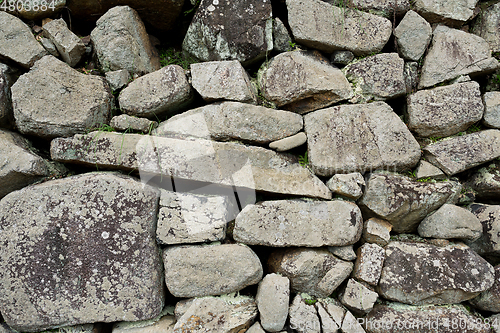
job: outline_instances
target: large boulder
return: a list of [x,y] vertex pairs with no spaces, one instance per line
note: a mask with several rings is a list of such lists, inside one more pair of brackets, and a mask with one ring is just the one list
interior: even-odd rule
[[416,0],[413,5],[414,6],[414,10],[431,23],[439,23],[459,27],[467,21],[474,15],[474,11],[478,0]]
[[164,299],[161,260],[155,238],[156,215],[159,192],[152,187],[143,185],[133,178],[114,173],[89,173],[30,186],[9,194],[0,201],[1,248],[0,265],[0,310],[4,319],[14,329],[25,332],[38,332],[48,328],[85,323],[146,320],[158,315],[162,310]]
[[472,212],[480,221],[483,227],[483,233],[481,237],[473,242],[469,242],[468,245],[475,251],[483,256],[500,257],[500,205],[471,204],[470,209]]
[[479,14],[472,28],[472,32],[485,39],[489,44],[493,52],[500,52],[500,30],[499,26],[500,20],[500,3],[495,3],[490,6],[482,10]]

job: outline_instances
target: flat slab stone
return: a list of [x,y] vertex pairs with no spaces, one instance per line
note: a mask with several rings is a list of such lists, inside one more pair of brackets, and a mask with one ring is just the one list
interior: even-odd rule
[[[149,320],[134,322],[119,322],[113,325],[112,332],[110,333],[172,333],[176,322],[176,320],[174,316],[164,314],[165,310],[159,316]],[[93,333],[92,331],[88,333]]]
[[66,23],[63,19],[57,19],[43,25],[43,34],[45,37],[50,39],[57,49],[62,58],[69,66],[73,67],[79,63],[86,51],[85,46],[79,37],[69,30]]
[[447,177],[445,173],[444,173],[438,168],[428,162],[424,160],[421,160],[418,165],[416,171],[416,176],[417,180],[420,179],[433,178],[431,179],[441,180],[446,178]]
[[475,251],[481,255],[499,257],[500,255],[500,205],[472,204],[469,208],[474,215],[479,219],[483,227],[483,232],[481,237],[473,242],[469,242],[468,245]]
[[398,46],[398,50],[405,59],[418,62],[426,50],[432,38],[432,29],[430,24],[422,17],[412,10],[409,10],[394,31],[394,33]]
[[478,0],[456,0],[452,1],[446,0],[416,0],[414,4],[414,10],[426,19],[429,23],[437,23],[460,27],[462,25],[472,17]]
[[119,131],[137,131],[145,133],[149,133],[153,131],[158,125],[157,121],[152,121],[148,119],[135,117],[124,114],[117,116],[113,117],[110,122],[110,126]]
[[330,3],[337,6],[343,7],[347,7],[349,6],[358,10],[385,17],[392,20],[394,15],[398,17],[403,16],[410,8],[410,1],[406,0],[402,0],[398,1],[394,0],[354,0],[348,5],[340,0],[327,0],[326,2]]
[[300,132],[296,134],[276,141],[274,141],[269,144],[269,148],[270,148],[279,152],[291,150],[291,149],[299,147],[307,142],[307,137],[305,133],[304,132]]
[[5,321],[13,328],[19,331],[37,332],[62,326],[96,322],[105,322],[145,320],[158,315],[162,310],[164,299],[161,260],[155,238],[156,215],[159,193],[155,189],[127,176],[111,173],[90,173],[41,183],[9,194],[0,201],[1,241],[3,245],[0,250],[0,310]]
[[316,201],[281,200],[277,201],[266,201],[253,205],[247,205],[236,218],[233,236],[236,241],[251,245],[259,245],[283,247],[290,246],[305,246],[309,247],[334,246],[343,246],[353,244],[359,240],[361,236],[363,223],[360,210],[354,203],[339,200],[333,201]]

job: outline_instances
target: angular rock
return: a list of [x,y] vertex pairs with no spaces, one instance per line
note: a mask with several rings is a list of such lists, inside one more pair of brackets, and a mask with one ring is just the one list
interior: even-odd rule
[[139,118],[123,114],[118,116],[113,117],[110,122],[110,126],[119,131],[137,131],[145,133],[148,133],[155,129],[158,125],[158,123],[145,118]]
[[365,333],[365,331],[361,325],[358,320],[351,312],[347,311],[346,312],[342,325],[341,329],[343,333]]
[[342,325],[344,319],[347,311],[336,299],[330,298],[319,299],[315,304],[318,314],[321,320],[322,327],[323,333],[337,333]]
[[208,61],[231,60],[237,60],[245,65],[264,58],[268,52],[273,49],[273,37],[272,8],[270,1],[241,1],[231,2],[202,0],[185,36],[182,47],[184,51],[202,62]]
[[340,326],[333,320],[327,311],[324,307],[324,305],[316,301],[315,305],[321,324],[321,329],[323,333],[337,333],[339,329]]
[[369,12],[369,13],[385,17],[392,20],[394,15],[399,17],[405,14],[410,8],[410,1],[406,0],[394,1],[396,0],[354,0],[349,3],[344,2],[341,0],[327,0],[326,2],[330,3],[336,6],[339,6],[344,8],[351,7],[359,11]]
[[78,36],[68,29],[66,22],[62,19],[57,19],[43,25],[43,35],[51,40],[51,41],[56,47],[58,52],[62,58],[69,66],[73,67],[80,62],[86,51],[85,46]]
[[[472,75],[487,74],[493,72],[499,68],[499,63],[495,58],[491,57],[491,51],[488,43],[480,37],[463,31],[450,28],[440,24],[433,32],[433,38],[431,46],[425,58],[419,83],[419,89],[430,87],[442,82],[453,79],[462,75]],[[429,1],[431,4],[435,1]]]
[[40,40],[41,43],[43,47],[47,50],[49,54],[57,58],[61,57],[54,43],[48,38],[42,37]]
[[121,111],[129,115],[157,119],[173,115],[178,111],[186,107],[193,99],[193,94],[184,71],[179,65],[170,65],[143,76],[129,83],[127,87],[122,90],[118,98]]
[[462,244],[450,245],[439,247],[434,245],[418,243],[392,242],[385,247],[386,257],[379,285],[379,292],[381,296],[387,299],[414,305],[433,304],[448,304],[459,303],[473,298],[482,292],[489,289],[494,284],[494,269],[489,263],[468,247]]
[[[304,125],[308,140],[308,156],[311,167],[316,174],[323,176],[331,176],[336,173],[363,172],[379,169],[404,170],[411,168],[417,164],[420,157],[420,146],[411,134],[406,126],[387,104],[382,102],[353,105],[342,105],[317,111],[304,116]],[[386,124],[391,124],[390,128]]]
[[106,79],[110,86],[113,91],[117,91],[119,90],[128,84],[131,80],[132,79],[128,71],[124,69],[120,69],[122,70],[110,71],[105,73]]
[[360,314],[364,314],[368,313],[372,310],[374,305],[378,298],[378,294],[368,288],[362,284],[353,279],[349,279],[349,280],[345,289],[339,298],[340,302],[348,308],[355,313]]
[[477,297],[469,301],[474,307],[484,311],[494,312],[496,313],[500,312],[500,265],[494,266],[495,272],[495,281],[492,287],[478,295]]
[[256,301],[260,316],[260,322],[263,328],[264,329],[269,332],[277,332],[283,330],[288,315],[290,294],[290,281],[285,277],[280,276],[276,274],[267,274],[259,284],[256,297]]
[[187,299],[182,299],[176,303],[174,310],[174,313],[176,320],[179,320],[186,312],[192,304],[197,298],[191,298]]
[[45,1],[46,7],[43,7],[43,2],[35,0],[27,0],[23,1],[23,5],[18,5],[16,9],[16,13],[22,18],[28,21],[32,21],[39,20],[49,17],[53,17],[57,14],[63,9],[66,4],[66,0],[55,0]]
[[406,93],[406,85],[404,75],[404,60],[399,57],[397,53],[383,53],[368,57],[359,61],[349,64],[342,70],[345,74],[347,79],[354,85],[354,96],[351,101],[357,103],[365,103],[372,100],[386,100],[400,97]]
[[479,0],[456,0],[452,1],[446,0],[416,0],[414,4],[414,10],[431,23],[439,23],[459,27],[467,21],[473,16],[475,7]]
[[327,186],[333,193],[344,196],[348,198],[356,200],[363,194],[362,190],[362,186],[366,186],[363,176],[359,173],[351,173],[349,174],[337,174],[328,180],[326,184]]
[[314,305],[310,305],[305,303],[305,301],[301,295],[297,294],[294,299],[290,307],[290,328],[299,333],[321,333],[321,324],[316,311]]
[[91,129],[107,123],[110,116],[113,102],[113,97],[105,80],[101,77],[83,74],[73,69],[63,62],[51,56],[46,56],[35,64],[29,72],[21,76],[11,88],[14,114],[17,127],[21,133],[46,138],[65,137],[80,133],[84,133]]
[[346,65],[352,61],[354,60],[354,54],[350,51],[334,51],[331,56],[331,62],[335,64]]
[[296,134],[276,141],[274,141],[269,144],[269,148],[270,148],[279,152],[291,150],[292,149],[301,146],[307,142],[307,137],[305,133],[304,132],[300,132]]
[[369,284],[375,286],[377,285],[379,280],[385,258],[385,252],[383,248],[378,245],[374,244],[366,243],[361,246],[357,251],[357,259],[354,266],[353,273],[353,277],[361,281]]
[[300,44],[329,53],[338,50],[347,50],[352,52],[357,56],[367,55],[380,52],[389,39],[392,33],[392,25],[388,19],[349,8],[333,6],[325,2],[317,0],[286,0],[289,23],[295,39]]
[[416,171],[416,176],[417,180],[422,179],[430,178],[438,180],[445,179],[447,176],[438,168],[428,162],[424,160],[421,160],[418,165]]
[[483,96],[483,100],[485,108],[484,111],[483,122],[486,126],[494,128],[500,128],[500,92],[493,91],[495,92],[486,92]]
[[343,260],[348,261],[352,261],[356,259],[357,257],[352,245],[346,245],[348,246],[336,247],[328,247],[328,250],[337,257]]
[[149,320],[136,322],[120,322],[113,325],[112,333],[173,333],[174,326],[176,322],[175,317],[170,315],[165,315],[162,311],[161,315]]
[[338,259],[325,249],[292,248],[272,252],[269,258],[268,263],[269,271],[280,274],[289,278],[292,292],[304,292],[317,297],[327,297],[348,277],[352,270],[353,266],[352,262],[346,262]]
[[499,36],[500,32],[499,28],[500,16],[500,4],[496,3],[488,7],[481,10],[472,28],[472,32],[486,40],[489,44],[493,52],[500,52],[500,40]]
[[257,102],[257,91],[250,81],[250,78],[238,60],[231,61],[220,61],[197,63],[190,65],[193,88],[197,91],[206,102],[210,102],[218,100],[228,100],[256,104]]
[[441,206],[445,203],[455,203],[461,190],[461,185],[457,182],[450,181],[446,182],[431,183],[425,182],[416,182],[407,177],[395,174],[373,173],[367,178],[367,185],[364,195],[358,203],[367,216],[374,216],[386,220],[393,225],[393,232],[400,233],[414,232],[418,225],[427,215]]
[[143,23],[135,10],[127,6],[116,6],[108,11],[97,20],[96,27],[91,33],[91,39],[101,66],[105,72],[125,69],[134,77],[153,72],[161,68],[159,56],[151,43]]
[[118,174],[101,172],[84,174],[31,186],[9,194],[0,201],[1,243],[0,308],[3,317],[12,328],[21,331],[37,332],[45,329],[84,323],[145,320],[158,315],[163,308],[164,296],[161,261],[155,239],[156,212],[159,193],[153,188],[142,184],[133,178]]
[[258,73],[258,79],[261,92],[264,98],[281,108],[301,114],[326,107],[340,101],[348,99],[352,97],[352,89],[344,75],[339,69],[331,65],[327,60],[317,53],[313,53],[302,51],[292,51],[279,54],[268,63],[265,63]]
[[161,136],[181,137],[185,136],[196,137],[221,141],[238,140],[260,144],[264,144],[290,136],[295,134],[303,128],[303,120],[301,116],[287,111],[273,109],[237,102],[222,102],[208,105],[188,111],[173,117],[162,123],[156,131],[156,135]]
[[233,234],[234,240],[245,244],[283,247],[294,246],[320,247],[325,245],[332,246],[342,246],[354,244],[360,239],[362,231],[362,218],[360,209],[353,203],[339,200],[328,201],[277,200],[279,201],[264,201],[254,205],[247,205],[236,218]]
[[424,147],[424,156],[426,160],[438,167],[450,176],[461,172],[492,160],[500,156],[500,130],[494,130],[492,129],[450,138]]
[[248,246],[236,244],[229,244],[225,245],[195,245],[175,246],[166,248],[163,253],[163,258],[165,269],[165,282],[170,293],[177,297],[195,297],[224,294],[238,291],[250,285],[256,284],[262,279],[263,271],[259,258]]
[[292,47],[292,39],[286,27],[282,21],[276,16],[273,20],[273,49],[278,52],[285,52],[289,51]]
[[390,237],[390,233],[392,229],[392,225],[387,221],[381,219],[375,218],[370,218],[364,222],[363,232],[362,236],[364,240],[368,243],[378,244],[383,247],[389,243]]
[[489,328],[491,327],[492,333],[499,333],[500,331],[500,314],[496,314],[487,318],[489,322],[487,324],[486,322],[486,327]]
[[483,227],[483,233],[481,237],[473,242],[467,244],[475,251],[481,255],[499,257],[500,255],[500,205],[473,204],[469,207],[472,212],[480,221]]
[[394,33],[398,45],[399,51],[403,57],[408,60],[417,61],[421,58],[430,42],[432,35],[432,29],[430,24],[422,17],[412,10],[411,10],[406,13],[403,19],[395,29]]
[[471,175],[468,180],[468,184],[475,192],[477,198],[481,200],[494,200],[500,197],[500,161],[495,161],[490,164],[480,169],[476,172]]
[[482,119],[484,108],[481,98],[480,85],[474,81],[469,82],[454,84],[427,90],[422,90],[412,94],[407,97],[408,127],[422,137],[446,137],[465,130],[473,124]]
[[461,207],[449,204],[445,204],[433,213],[427,216],[420,224],[418,228],[418,232],[421,237],[428,237],[444,239],[457,238],[457,239],[476,240],[482,235],[483,228],[481,223],[475,215],[469,211]]

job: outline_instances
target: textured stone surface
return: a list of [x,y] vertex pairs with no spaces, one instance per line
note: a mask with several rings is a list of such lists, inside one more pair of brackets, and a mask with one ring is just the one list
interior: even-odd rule
[[[40,20],[47,17],[54,17],[54,15],[59,13],[63,9],[66,4],[66,0],[62,0],[46,1],[47,6],[46,10],[42,10],[41,5],[41,1],[32,0],[23,1],[23,6],[19,5],[16,9],[16,13],[22,18],[29,21],[30,20],[34,21],[36,20]],[[38,8],[34,5],[38,4]]]
[[270,148],[279,152],[291,150],[292,149],[300,146],[306,143],[307,141],[307,137],[305,133],[304,132],[300,132],[296,134],[270,143],[269,144],[269,148]]
[[189,136],[220,141],[239,140],[253,143],[264,144],[293,135],[303,128],[303,120],[301,116],[287,111],[270,109],[265,107],[236,102],[223,102],[211,104],[182,113],[173,117],[162,123],[156,131],[156,136],[175,137]]
[[165,282],[171,294],[177,297],[196,297],[212,295],[220,295],[238,291],[249,285],[257,284],[262,279],[263,271],[259,258],[250,248],[244,245],[232,244],[225,245],[190,245],[169,247],[164,250],[163,255],[165,270]]
[[131,77],[129,72],[124,69],[120,69],[122,70],[110,71],[105,73],[106,79],[110,86],[113,91],[117,91],[125,86],[131,81]]
[[321,321],[322,329],[323,333],[335,333],[339,332],[339,328],[341,327],[346,313],[346,309],[335,299],[331,298],[319,299],[315,304],[317,311]]
[[365,282],[371,285],[376,286],[379,280],[385,258],[385,253],[384,249],[380,246],[375,244],[366,243],[361,246],[357,251],[357,259],[354,266],[353,273],[353,277],[360,281]]
[[294,299],[290,307],[290,328],[294,330],[299,333],[321,333],[321,324],[314,305],[306,304],[303,298],[300,294],[297,294]]
[[337,174],[328,180],[326,184],[331,191],[335,194],[341,195],[351,199],[357,199],[363,194],[362,190],[362,186],[365,186],[365,182],[363,176],[359,173],[352,173],[348,174]]
[[337,6],[344,7],[344,8],[349,6],[358,10],[368,12],[377,15],[385,17],[389,19],[393,19],[394,14],[399,17],[405,14],[410,8],[410,1],[406,0],[401,0],[397,1],[393,0],[354,0],[350,3],[346,3],[341,0],[326,0],[326,2],[330,3]]
[[345,51],[339,50],[341,51],[334,51],[331,56],[331,62],[335,64],[346,65],[351,62],[354,58],[354,54],[350,51]]
[[422,17],[412,10],[409,10],[406,14],[403,19],[395,29],[394,34],[396,38],[397,44],[402,57],[408,60],[417,61],[421,58],[430,42],[432,37],[432,30],[430,24]]
[[43,35],[47,38],[49,38],[56,47],[58,52],[62,58],[69,66],[73,67],[80,62],[80,61],[85,54],[85,46],[78,36],[68,29],[66,22],[62,19],[57,19],[43,25]]
[[386,257],[379,285],[379,292],[381,296],[387,299],[414,305],[431,304],[449,304],[458,303],[473,298],[493,285],[494,281],[494,270],[492,266],[468,247],[464,245],[451,245],[440,247],[433,245],[418,243],[392,242],[385,247]]
[[494,200],[500,197],[500,161],[495,161],[491,163],[475,172],[470,176],[468,184],[476,193],[476,197],[481,200]]
[[279,246],[277,247],[296,246],[319,247],[326,245],[333,246],[343,246],[353,244],[360,239],[362,230],[362,218],[360,210],[354,203],[339,200],[333,201],[311,201],[289,200],[280,200],[278,201],[264,201],[254,205],[247,205],[236,218],[233,236],[236,241],[251,245]]
[[290,35],[286,27],[282,21],[276,16],[273,20],[273,49],[278,52],[284,52],[289,51],[292,47],[292,40]]
[[145,133],[149,133],[157,127],[158,123],[145,118],[140,118],[131,116],[124,114],[117,116],[113,117],[110,122],[110,126],[119,131],[137,131]]
[[10,88],[13,83],[9,75],[11,71],[10,67],[4,64],[0,63],[0,127],[9,127],[13,121],[13,114],[11,96],[11,92]]
[[411,134],[406,126],[387,104],[382,102],[354,105],[342,105],[317,111],[304,116],[305,131],[308,137],[308,156],[311,167],[316,174],[323,176],[330,176],[336,173],[363,172],[378,169],[403,170],[411,168],[417,164],[420,157],[420,146]]
[[497,3],[483,9],[479,14],[477,19],[474,24],[472,30],[473,33],[478,35],[486,40],[489,44],[493,52],[500,52],[500,37],[499,39],[500,32],[499,28],[500,16],[500,4]]
[[472,204],[469,208],[472,212],[480,221],[483,227],[483,233],[480,238],[473,242],[469,242],[468,244],[473,250],[482,255],[500,256],[500,206],[498,205]]
[[336,247],[328,247],[328,250],[337,257],[343,260],[348,261],[352,261],[356,259],[357,257],[352,245],[346,245],[348,246]]
[[426,19],[429,23],[440,23],[459,27],[473,16],[476,5],[479,0],[416,0],[414,4],[414,10]]
[[480,85],[474,81],[469,82],[454,84],[427,90],[422,90],[407,96],[408,127],[422,137],[446,137],[465,130],[473,124],[482,119],[484,107],[481,98]]
[[487,162],[492,160],[500,156],[500,130],[486,130],[482,131],[455,137],[426,146],[423,150],[425,159],[439,168],[449,175],[453,175]]
[[486,74],[495,71],[499,66],[498,61],[491,56],[490,46],[485,40],[478,36],[463,31],[450,28],[440,24],[433,32],[433,38],[431,46],[425,58],[419,83],[419,89],[430,87],[436,84],[459,77],[460,75],[475,74]]
[[352,311],[357,314],[364,314],[369,313],[372,309],[375,303],[378,298],[378,294],[368,288],[362,284],[353,279],[349,279],[349,280],[345,289],[342,293],[339,298],[340,302]]
[[417,89],[418,82],[420,77],[419,74],[419,66],[418,62],[414,62],[406,61],[404,67],[404,74],[406,86],[406,90],[408,94],[409,93],[416,91]]
[[389,243],[390,237],[390,233],[392,229],[392,225],[388,221],[376,218],[370,218],[364,222],[363,232],[362,236],[365,241],[369,243],[377,244],[383,247]]
[[419,222],[425,218],[429,213],[435,210],[445,203],[455,203],[457,197],[461,190],[461,184],[452,181],[435,183],[421,182],[417,182],[407,177],[395,174],[373,173],[367,178],[367,186],[364,195],[359,202],[360,208],[365,211],[366,215],[375,216],[389,221],[393,226],[393,231],[397,233],[412,232],[417,228]]
[[474,307],[484,311],[494,312],[496,313],[500,312],[500,265],[494,266],[495,272],[495,282],[491,288],[483,292],[473,299],[469,301]]
[[485,105],[484,113],[483,122],[486,126],[494,128],[500,128],[500,92],[492,91],[494,92],[486,92],[483,96],[484,107]]
[[53,57],[59,58],[60,56],[60,55],[55,45],[49,38],[41,37],[40,41],[43,47],[47,50],[49,54],[55,56]]
[[416,171],[415,171],[417,180],[418,179],[423,179],[430,178],[438,180],[446,178],[446,174],[445,174],[438,168],[428,162],[424,160],[421,160],[418,165]]
[[89,173],[39,184],[11,193],[0,201],[1,248],[0,307],[3,318],[15,330],[37,332],[48,328],[85,323],[144,320],[158,315],[163,307],[164,291],[161,275],[161,260],[155,240],[156,213],[159,193],[151,187],[143,185],[133,178],[114,173]]
[[11,88],[14,116],[18,130],[22,133],[46,138],[63,137],[70,136],[76,133],[84,133],[103,124],[107,123],[111,113],[113,97],[105,80],[101,77],[83,74],[73,69],[63,62],[51,56],[46,56],[35,64],[29,72],[21,76]]
[[266,331],[264,331],[260,323],[257,321],[245,332],[248,333],[266,333]]
[[335,103],[352,97],[352,89],[344,75],[339,69],[332,65],[318,53],[299,51],[292,51],[279,54],[268,63],[265,63],[258,73],[258,79],[261,92],[266,99],[283,109],[299,113],[305,113],[314,110],[326,107]]
[[389,20],[379,16],[366,13],[349,8],[333,6],[325,2],[317,0],[286,0],[287,5],[289,24],[296,41],[300,44],[326,52],[330,53],[336,50],[348,50],[353,52],[357,56],[366,55],[380,52],[391,36],[392,30],[392,26]]
[[113,325],[112,333],[172,333],[175,325],[176,321],[175,317],[170,315],[164,315],[163,311],[162,314],[152,319],[143,321],[135,322],[120,322]]
[[290,281],[285,277],[280,276],[276,274],[267,274],[259,284],[256,297],[256,301],[260,316],[260,323],[265,330],[269,332],[277,332],[283,329],[288,316],[290,293]]
[[183,50],[201,61],[237,60],[245,64],[264,58],[267,52],[273,50],[272,21],[272,7],[270,1],[260,1],[256,0],[227,2],[223,1],[217,2],[202,0],[190,25],[183,41]]
[[94,29],[91,34],[91,39],[100,64],[105,72],[126,69],[133,76],[140,76],[160,69],[160,60],[158,55],[151,43],[143,23],[135,10],[127,6],[117,6],[107,11],[102,17],[98,20]]

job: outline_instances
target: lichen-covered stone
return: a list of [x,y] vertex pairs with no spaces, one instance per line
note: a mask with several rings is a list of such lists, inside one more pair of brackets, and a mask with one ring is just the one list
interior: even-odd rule
[[500,92],[496,91],[486,92],[483,96],[483,100],[485,108],[484,113],[483,122],[486,126],[494,128],[500,128]]
[[472,28],[472,32],[478,35],[486,40],[489,44],[493,52],[500,52],[500,37],[499,39],[500,32],[499,28],[500,16],[500,4],[495,3],[490,6],[481,10]]
[[348,261],[352,261],[356,259],[357,257],[352,245],[346,245],[348,246],[336,247],[328,247],[328,250],[337,257],[343,260]]
[[268,332],[277,332],[283,330],[288,314],[290,298],[290,281],[285,277],[280,276],[276,274],[267,274],[259,284],[256,297],[256,302],[259,310],[261,326]]
[[342,293],[339,298],[340,302],[352,311],[357,314],[365,314],[370,312],[378,298],[378,294],[374,291],[371,290],[361,283],[360,283],[353,279],[349,279],[345,289]]
[[495,272],[495,282],[491,288],[483,292],[473,299],[469,301],[474,307],[484,311],[494,312],[496,313],[500,312],[500,265],[494,266]]
[[290,307],[290,328],[299,333],[321,333],[321,324],[315,308],[313,304],[307,304],[304,299],[300,294],[297,294],[294,299]]
[[399,17],[405,14],[410,8],[410,1],[406,0],[352,0],[352,2],[347,3],[342,0],[326,0],[326,2],[330,3],[337,6],[345,8],[347,7],[351,7],[357,10],[362,11],[381,16],[385,17],[392,20],[394,16]]
[[292,40],[290,35],[286,27],[282,21],[276,16],[273,20],[273,49],[278,52],[285,52],[289,51],[292,47]]
[[365,243],[357,250],[357,259],[354,266],[353,273],[353,277],[359,280],[367,283],[371,285],[376,286],[379,280],[385,258],[385,253],[384,249],[380,246],[375,244]]
[[403,58],[413,61],[417,61],[421,58],[430,42],[432,37],[432,29],[430,24],[423,18],[414,11],[410,10],[406,14],[403,19],[395,29],[394,34],[396,38],[398,49]]
[[424,17],[428,22],[445,24],[459,27],[467,21],[473,16],[475,7],[479,0],[452,0],[454,1],[446,0],[416,0],[414,4],[414,10]]
[[112,333],[173,333],[174,326],[176,322],[175,317],[170,315],[165,315],[165,309],[160,315],[152,319],[143,321],[133,322],[119,322],[113,325]]
[[372,243],[377,244],[383,247],[389,243],[390,237],[390,233],[392,229],[392,225],[388,221],[376,218],[370,218],[364,222],[363,232],[362,236],[364,240],[368,243]]
[[332,54],[330,59],[333,64],[347,65],[348,64],[352,61],[354,60],[354,54],[350,51],[340,50],[338,51],[334,51]]
[[475,251],[481,255],[497,257],[500,257],[500,205],[472,204],[469,208],[472,212],[479,220],[483,227],[483,233],[481,237],[473,242],[469,242],[468,245]]
[[500,161],[494,161],[483,167],[478,170],[472,174],[468,180],[468,185],[475,191],[476,197],[480,200],[494,200],[500,197]]
[[335,194],[341,195],[354,200],[358,199],[363,193],[361,188],[366,185],[363,176],[359,173],[351,173],[349,174],[337,174],[328,180],[326,184],[331,191]]
[[73,67],[80,62],[80,61],[85,54],[85,46],[78,36],[68,29],[66,22],[62,19],[57,19],[43,25],[43,35],[47,38],[49,38],[56,47],[58,52],[62,58],[69,66]]

